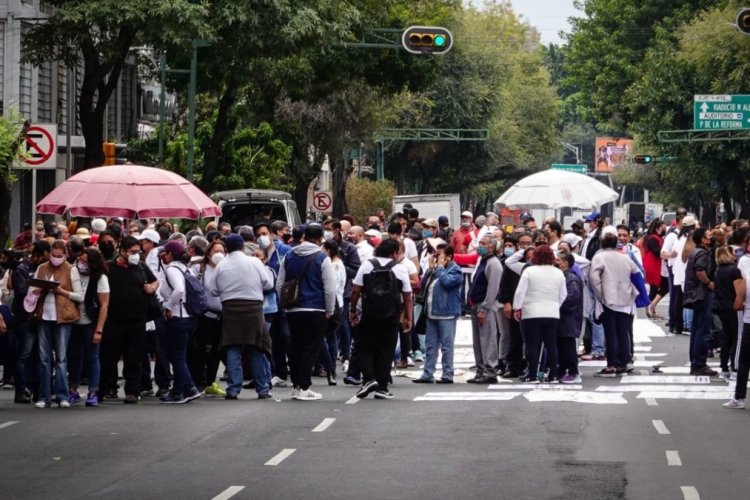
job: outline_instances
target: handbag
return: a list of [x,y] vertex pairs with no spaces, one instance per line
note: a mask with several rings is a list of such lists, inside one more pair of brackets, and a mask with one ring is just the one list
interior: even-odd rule
[[297,279],[285,280],[280,290],[280,294],[279,301],[282,308],[287,309],[297,306],[299,302],[300,290],[300,285],[304,278],[316,254],[309,256],[300,276]]
[[336,331],[342,324],[342,311],[341,307],[337,303],[332,317],[327,320],[326,329],[326,333],[330,333]]
[[[164,316],[163,310],[161,305],[157,298],[155,293],[153,294],[147,295],[147,305],[146,316],[147,322],[154,321],[159,318]],[[144,284],[148,283],[148,282],[142,268],[139,267],[139,269],[143,278]]]

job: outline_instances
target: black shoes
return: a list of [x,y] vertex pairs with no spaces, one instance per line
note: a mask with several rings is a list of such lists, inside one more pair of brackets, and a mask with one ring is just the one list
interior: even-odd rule
[[439,379],[435,381],[438,384],[453,384],[453,380],[449,379]]
[[238,398],[238,396],[234,394],[226,394],[224,398],[226,400],[237,400]]
[[413,379],[412,382],[416,384],[431,384],[435,382],[433,379],[428,379],[416,378],[418,379]]
[[367,397],[371,393],[379,390],[379,383],[373,380],[368,382],[363,383],[361,389],[356,393],[356,397],[362,399]]

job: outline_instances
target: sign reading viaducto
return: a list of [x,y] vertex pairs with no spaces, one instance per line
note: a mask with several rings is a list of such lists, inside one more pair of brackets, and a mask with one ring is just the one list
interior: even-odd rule
[[694,130],[737,130],[750,129],[750,95],[694,95]]

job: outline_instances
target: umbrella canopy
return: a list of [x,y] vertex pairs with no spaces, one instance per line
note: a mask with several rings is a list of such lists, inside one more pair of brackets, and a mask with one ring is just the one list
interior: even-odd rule
[[66,212],[78,217],[121,217],[130,219],[152,217],[197,219],[201,217],[221,216],[221,210],[213,201],[189,181],[175,173],[157,168],[133,165],[117,165],[94,168],[85,170],[71,177],[57,187],[36,205],[38,213],[62,215]]
[[511,187],[496,201],[494,205],[512,208],[538,208],[557,209],[566,207],[584,209],[593,209],[618,198],[617,192],[595,179],[582,174],[560,170],[550,169],[533,174],[518,181]]

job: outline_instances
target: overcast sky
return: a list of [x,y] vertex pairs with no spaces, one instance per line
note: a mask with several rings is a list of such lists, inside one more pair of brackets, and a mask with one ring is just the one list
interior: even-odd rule
[[522,15],[527,21],[539,31],[542,44],[554,43],[559,44],[563,42],[557,34],[561,31],[569,31],[568,17],[582,17],[582,12],[575,9],[574,5],[574,0],[511,0],[515,12]]

